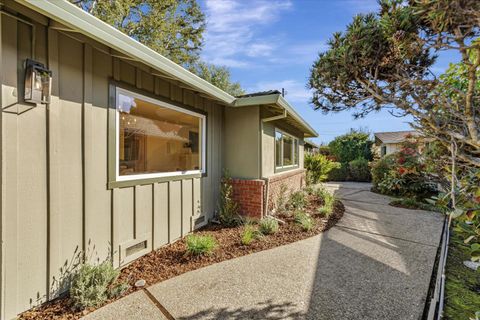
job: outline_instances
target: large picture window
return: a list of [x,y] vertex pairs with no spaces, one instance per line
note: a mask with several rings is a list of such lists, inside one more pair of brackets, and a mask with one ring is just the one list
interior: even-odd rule
[[117,180],[126,180],[205,172],[205,115],[194,112],[154,99],[116,87],[117,161]]
[[298,165],[298,139],[281,131],[277,129],[275,133],[275,160],[276,168],[279,169],[292,167]]

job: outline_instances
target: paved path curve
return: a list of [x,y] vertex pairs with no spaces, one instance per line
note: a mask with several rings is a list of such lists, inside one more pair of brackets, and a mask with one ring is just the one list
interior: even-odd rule
[[323,234],[295,243],[231,260],[193,271],[149,287],[146,292],[138,292],[103,308],[86,317],[88,319],[190,319],[323,319],[327,320],[364,319],[410,319],[417,320],[421,318],[444,219],[440,214],[389,207],[390,198],[369,192],[370,185],[359,183],[328,183],[327,188],[335,192],[345,202],[346,214],[337,225]]

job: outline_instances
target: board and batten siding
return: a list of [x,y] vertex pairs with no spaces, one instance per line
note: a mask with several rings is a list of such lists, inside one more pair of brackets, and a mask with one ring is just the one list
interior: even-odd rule
[[[10,319],[20,312],[53,298],[66,289],[66,278],[83,254],[92,262],[103,261],[113,252],[112,262],[117,268],[135,258],[180,238],[192,230],[195,218],[204,217],[205,223],[214,212],[217,204],[222,165],[223,106],[182,87],[179,83],[155,76],[149,67],[112,56],[110,49],[78,34],[57,31],[47,27],[48,20],[42,16],[6,0],[6,5],[14,13],[18,10],[35,24],[35,60],[45,63],[53,71],[52,98],[50,106],[23,104],[24,59],[31,57],[32,27],[7,15],[0,15],[1,36],[0,47],[2,88],[1,139],[2,160],[1,287],[1,319]],[[109,89],[110,79],[175,102],[204,111],[207,115],[206,176],[183,179],[177,177],[168,181],[108,189],[109,131]],[[140,243],[141,247],[129,256],[125,256],[127,249]]]

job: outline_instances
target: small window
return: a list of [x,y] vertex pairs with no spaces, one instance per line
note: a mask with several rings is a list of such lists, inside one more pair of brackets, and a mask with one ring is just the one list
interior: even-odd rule
[[385,156],[386,155],[387,147],[385,146],[381,146],[381,156]]
[[298,139],[279,130],[276,130],[275,135],[275,160],[276,168],[279,169],[291,167],[298,165]]
[[204,172],[205,164],[205,116],[170,104],[122,89],[116,88],[117,154],[117,180],[127,180]]

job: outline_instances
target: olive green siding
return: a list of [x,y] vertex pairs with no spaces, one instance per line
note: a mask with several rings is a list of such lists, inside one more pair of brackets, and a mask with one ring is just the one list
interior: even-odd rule
[[[272,176],[276,173],[275,166],[275,129],[277,128],[299,139],[299,166],[291,169],[303,168],[304,166],[303,160],[304,150],[304,144],[303,133],[289,125],[280,119],[261,123],[262,128],[261,132],[262,168],[262,178],[267,178]],[[262,118],[271,117],[271,113],[263,109],[261,113]]]
[[225,131],[224,136],[225,142],[224,149],[225,155],[224,164],[230,175],[235,178],[258,179],[260,175],[260,137],[259,128],[260,122],[258,105],[248,107],[230,107],[225,109]]
[[[178,82],[151,75],[155,72],[147,66],[115,57],[114,51],[79,34],[59,31],[47,27],[48,20],[41,15],[7,0],[4,7],[14,14],[18,11],[35,25],[35,59],[47,65],[53,71],[52,100],[49,106],[22,103],[23,90],[24,60],[31,57],[32,27],[4,14],[0,15],[1,36],[0,47],[2,95],[1,138],[2,221],[1,226],[1,319],[8,319],[33,306],[55,297],[65,289],[65,277],[83,251],[93,261],[105,260],[113,251],[113,262],[116,267],[126,264],[135,258],[181,237],[193,229],[197,218],[201,217],[206,222],[214,213],[218,198],[222,164],[222,150],[224,107],[181,86]],[[113,128],[109,127],[109,84],[114,80],[191,108],[197,108],[207,114],[207,163],[206,174],[158,181],[145,181],[138,185],[112,188],[108,186],[109,141]],[[145,246],[127,256],[128,248],[139,243]]]

